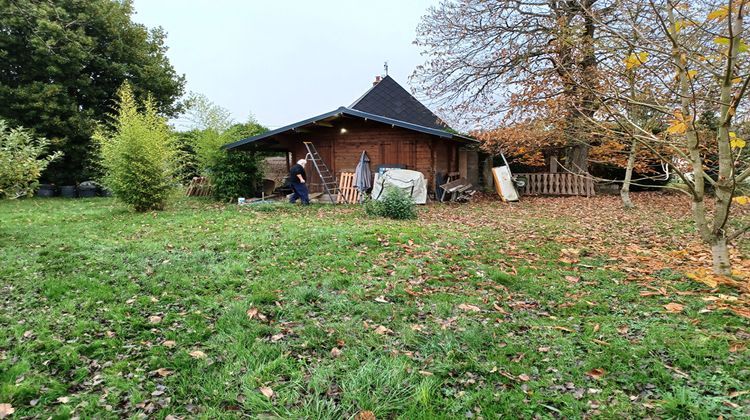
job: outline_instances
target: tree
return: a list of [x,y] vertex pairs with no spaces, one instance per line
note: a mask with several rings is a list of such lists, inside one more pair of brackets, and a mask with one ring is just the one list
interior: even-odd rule
[[179,153],[175,138],[164,117],[160,116],[152,99],[148,97],[142,104],[143,111],[139,111],[139,107],[129,83],[125,83],[118,91],[118,104],[111,129],[100,127],[95,133],[94,137],[100,148],[101,165],[105,172],[103,182],[114,194],[118,198],[139,212],[163,209],[170,194],[175,188],[176,183],[174,176],[179,172]]
[[221,201],[233,200],[239,197],[250,197],[256,195],[258,184],[262,181],[263,171],[260,162],[263,155],[255,152],[237,151],[229,151],[222,149],[222,145],[266,132],[267,128],[257,123],[251,116],[246,124],[233,124],[229,111],[210,101],[205,95],[193,93],[188,97],[185,118],[192,130],[184,134],[192,140],[192,149],[195,153],[194,160],[199,171],[210,179],[213,189],[214,198]]
[[[607,15],[607,8],[596,5],[603,0],[461,0],[442,2],[439,6],[431,8],[418,27],[416,44],[423,48],[428,61],[417,69],[413,77],[425,95],[438,99],[454,115],[475,115],[474,123],[481,120],[488,146],[504,148],[521,137],[531,148],[544,151],[548,159],[563,149],[560,159],[570,171],[586,172],[591,141],[587,120],[595,113],[597,102],[593,88],[598,82],[594,16]],[[498,124],[503,130],[492,130]]]
[[34,138],[28,131],[21,128],[9,129],[6,122],[0,118],[0,198],[17,198],[32,194],[38,185],[38,180],[42,172],[51,162],[60,157],[61,152],[57,152],[44,156],[49,143],[46,139]]
[[[732,218],[733,205],[747,202],[747,197],[734,195],[741,183],[750,177],[750,166],[740,158],[746,143],[738,133],[734,122],[748,114],[744,101],[750,81],[750,59],[747,46],[748,30],[744,17],[749,5],[744,0],[716,1],[650,0],[644,17],[641,0],[623,0],[618,5],[617,15],[622,18],[616,23],[600,21],[600,27],[609,38],[620,43],[619,51],[633,51],[619,62],[599,63],[614,75],[636,69],[643,74],[634,81],[636,91],[650,93],[647,97],[630,95],[612,82],[599,91],[604,94],[599,117],[590,119],[591,124],[603,127],[602,121],[615,121],[641,145],[660,157],[682,180],[685,193],[690,196],[693,216],[698,234],[712,248],[714,273],[731,274],[728,244],[750,230],[750,223]],[[666,129],[658,132],[627,113],[634,106],[648,109],[662,121]],[[713,211],[707,209],[707,187],[714,190]],[[627,38],[623,33],[636,34]],[[606,80],[619,80],[615,77]]]
[[[254,197],[263,178],[263,169],[261,165],[261,160],[264,155],[260,153],[248,151],[228,151],[220,149],[211,166],[206,168],[213,187],[213,194],[215,199],[222,201],[234,200],[239,197]],[[242,124],[235,124],[220,135],[222,145],[244,138],[260,134],[268,130],[256,122],[251,118],[249,122]]]
[[55,182],[69,183],[89,178],[93,175],[87,166],[91,152],[91,137],[97,122],[105,119],[118,89],[125,80],[129,81],[136,97],[143,98],[150,93],[156,111],[171,117],[179,110],[178,98],[183,94],[184,76],[178,76],[166,56],[165,32],[160,28],[150,30],[132,21],[133,8],[131,0],[63,0],[49,1],[27,0],[0,0],[0,116],[8,120],[11,125],[20,125],[31,128],[36,134],[50,139],[52,149],[65,152],[64,158],[51,165],[44,177]]

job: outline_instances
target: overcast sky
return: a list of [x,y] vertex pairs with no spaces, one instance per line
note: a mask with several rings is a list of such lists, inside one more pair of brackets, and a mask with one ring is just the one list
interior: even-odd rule
[[288,124],[350,104],[369,88],[376,75],[382,74],[384,60],[389,62],[389,74],[410,91],[408,79],[415,67],[424,61],[414,43],[416,27],[427,8],[438,0],[320,0],[316,1],[290,0],[134,0],[136,14],[133,19],[150,27],[161,26],[167,31],[168,56],[178,72],[187,76],[187,90],[205,94],[215,103],[229,110],[237,121],[245,121],[251,112],[261,124],[274,128]]

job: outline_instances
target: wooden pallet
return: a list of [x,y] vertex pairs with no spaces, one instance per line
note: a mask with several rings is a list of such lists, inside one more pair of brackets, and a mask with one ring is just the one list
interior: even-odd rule
[[194,177],[191,181],[186,191],[186,196],[210,196],[212,193],[212,186],[209,181],[206,177]]
[[355,177],[355,173],[346,173],[340,173],[339,182],[339,188],[338,203],[355,204],[359,203],[361,193],[354,184]]

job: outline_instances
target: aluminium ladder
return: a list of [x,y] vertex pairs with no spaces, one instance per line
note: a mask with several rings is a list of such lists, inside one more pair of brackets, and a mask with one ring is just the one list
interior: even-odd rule
[[321,179],[325,192],[327,193],[331,203],[336,204],[334,196],[337,192],[337,187],[335,178],[331,173],[329,169],[315,147],[312,142],[303,142],[308,152],[306,158],[310,158],[312,161],[317,173]]

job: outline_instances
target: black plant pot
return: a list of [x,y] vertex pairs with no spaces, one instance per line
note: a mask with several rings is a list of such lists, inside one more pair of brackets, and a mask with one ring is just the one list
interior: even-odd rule
[[77,190],[76,186],[61,186],[60,189],[60,193],[62,197],[69,198],[76,198],[77,196]]
[[79,197],[86,198],[94,197],[96,196],[97,188],[96,186],[80,186],[78,189]]
[[38,197],[53,197],[55,194],[55,189],[54,185],[48,184],[40,184],[40,186],[36,193],[37,198]]

